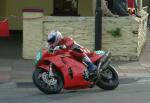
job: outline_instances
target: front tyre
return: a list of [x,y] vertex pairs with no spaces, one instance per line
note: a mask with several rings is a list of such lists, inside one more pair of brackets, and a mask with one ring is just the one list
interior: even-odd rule
[[[47,76],[44,74],[47,74],[47,71],[43,69],[39,68],[35,69],[35,71],[33,73],[33,77],[32,75],[33,81],[34,83],[37,88],[46,94],[53,94],[60,93],[63,87],[63,80],[61,75],[58,71],[54,71],[54,79],[58,82],[54,85],[50,85],[47,83],[42,79],[42,75],[43,75]],[[47,77],[48,79],[48,76]]]
[[119,78],[117,72],[116,72],[114,67],[111,65],[109,65],[106,69],[101,72],[101,78],[97,81],[96,85],[101,88],[105,90],[112,90],[116,88],[119,84]]

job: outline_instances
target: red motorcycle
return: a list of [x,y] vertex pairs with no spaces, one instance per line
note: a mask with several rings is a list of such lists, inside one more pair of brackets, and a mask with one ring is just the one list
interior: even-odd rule
[[111,54],[110,52],[98,51],[88,54],[89,57],[96,66],[97,64],[97,70],[98,70],[97,74],[93,77],[89,77],[89,73],[86,64],[76,59],[70,54],[74,51],[70,50],[60,50],[55,52],[51,52],[45,49],[42,49],[44,50],[38,52],[36,58],[35,62],[36,64],[36,68],[33,73],[33,81],[36,87],[43,92],[47,94],[53,94],[60,93],[62,89],[72,90],[75,89],[91,88],[95,86],[95,85],[105,90],[111,90],[115,89],[118,85],[119,84],[119,80],[117,72],[116,72],[114,67],[110,64],[111,60],[110,61]]

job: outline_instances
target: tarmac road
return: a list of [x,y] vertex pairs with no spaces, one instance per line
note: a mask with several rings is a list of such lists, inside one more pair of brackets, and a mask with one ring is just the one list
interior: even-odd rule
[[0,103],[149,103],[150,99],[150,78],[145,78],[143,79],[139,79],[131,83],[127,82],[126,83],[122,83],[118,88],[112,91],[105,91],[100,89],[96,87],[91,89],[80,90],[76,90],[70,91],[64,90],[60,93],[62,94],[49,95],[46,95],[41,92],[36,88],[32,86],[21,86],[16,87],[16,84],[11,83],[11,82],[7,84],[1,84],[0,87]]

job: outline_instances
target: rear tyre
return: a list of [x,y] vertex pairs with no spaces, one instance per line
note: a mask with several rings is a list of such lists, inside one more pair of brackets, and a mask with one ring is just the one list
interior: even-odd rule
[[105,69],[107,70],[102,71],[101,74],[101,78],[97,81],[96,85],[101,88],[105,90],[112,90],[116,88],[119,84],[119,78],[117,72],[116,72],[114,67],[111,65],[110,65]]
[[63,80],[61,75],[58,71],[54,71],[54,77],[57,81],[56,85],[55,86],[51,85],[49,85],[43,81],[42,76],[43,73],[48,71],[45,70],[40,68],[39,68],[35,69],[35,71],[33,73],[33,77],[32,75],[33,81],[34,83],[37,88],[46,94],[53,94],[60,93],[63,87]]

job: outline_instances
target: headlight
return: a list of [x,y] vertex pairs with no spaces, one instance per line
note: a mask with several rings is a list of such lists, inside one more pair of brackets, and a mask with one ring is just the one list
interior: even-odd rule
[[42,53],[43,52],[39,51],[36,56],[35,63],[37,64],[42,57]]
[[94,52],[99,55],[104,55],[105,53],[106,52],[102,50],[98,50]]

